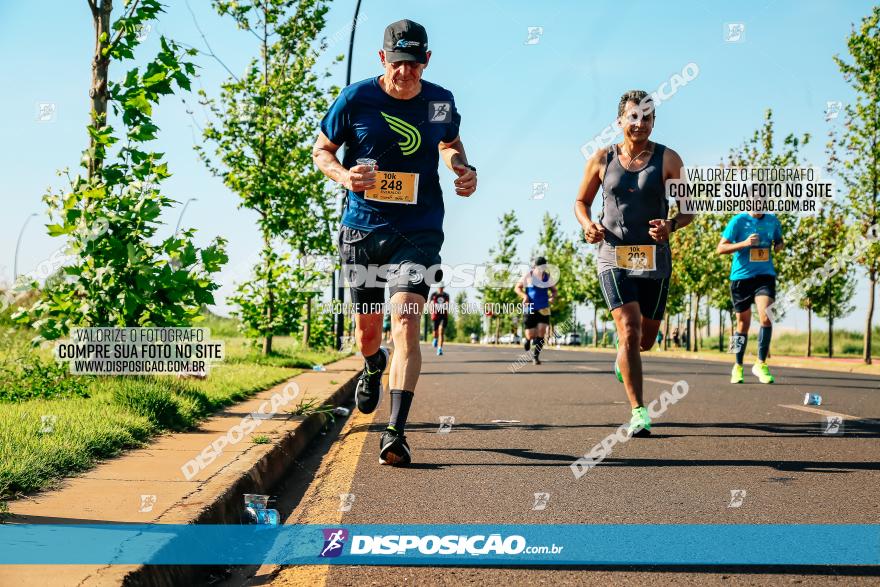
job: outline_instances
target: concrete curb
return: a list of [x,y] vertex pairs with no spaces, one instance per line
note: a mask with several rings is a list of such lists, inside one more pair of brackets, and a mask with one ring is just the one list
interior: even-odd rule
[[[204,484],[191,496],[191,504],[181,504],[164,513],[157,523],[226,524],[240,524],[243,511],[242,495],[246,493],[258,493],[267,494],[283,477],[295,459],[318,434],[325,424],[325,416],[314,414],[297,422],[268,447],[267,451],[251,462],[236,462],[236,467]],[[192,565],[182,566],[160,565],[140,565],[125,574],[119,584],[130,586],[172,587],[194,584],[205,576],[213,567]],[[357,378],[357,374],[350,376],[321,403],[337,405],[346,403],[353,397]],[[192,504],[203,504],[198,510],[196,515],[186,522],[179,521],[179,516],[192,509]],[[350,360],[350,358],[327,366],[331,370],[336,365]]]
[[[145,446],[104,462],[80,476],[64,479],[59,487],[10,504],[11,523],[158,524],[240,524],[244,508],[242,497],[245,493],[269,494],[291,468],[294,460],[321,431],[327,419],[323,415],[295,416],[283,410],[260,422],[259,427],[240,438],[189,478],[185,478],[182,465],[192,459],[218,437],[227,436],[242,419],[294,381],[300,390],[293,402],[312,397],[321,405],[346,404],[352,397],[363,362],[358,354],[327,365],[324,372],[307,371],[224,409],[206,420],[194,431],[161,435]],[[186,565],[18,565],[0,566],[0,584],[43,585],[102,585],[171,586],[190,585],[206,578],[218,566]],[[146,510],[137,508],[138,495],[153,494],[155,507]],[[268,436],[269,443],[254,443],[253,436]]]

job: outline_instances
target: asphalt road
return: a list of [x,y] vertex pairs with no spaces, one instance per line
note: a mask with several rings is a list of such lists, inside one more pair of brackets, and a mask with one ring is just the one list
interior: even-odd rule
[[[856,374],[776,368],[777,384],[760,385],[747,369],[745,385],[729,385],[729,364],[667,358],[657,351],[645,357],[646,400],[653,399],[679,379],[687,382],[689,393],[654,424],[652,437],[621,444],[607,460],[578,480],[568,466],[630,417],[624,390],[611,373],[613,354],[546,349],[541,366],[526,365],[514,374],[508,370],[523,349],[450,345],[442,358],[423,345],[424,364],[407,430],[415,464],[405,470],[378,465],[378,432],[387,424],[387,396],[373,415],[353,414],[324,454],[311,456],[316,473],[296,499],[287,523],[484,524],[880,523],[880,394],[880,378]],[[877,569],[825,568],[540,568],[302,566],[261,569],[247,584],[297,585],[508,584],[781,584],[879,584]],[[827,414],[843,414],[843,435],[824,434]],[[822,394],[824,403],[818,407],[801,405],[806,392]],[[438,434],[441,417],[454,416],[451,432]],[[340,494],[354,494],[350,511],[340,512]],[[549,493],[545,509],[535,509],[535,493]],[[746,492],[739,507],[731,507],[734,490]]]

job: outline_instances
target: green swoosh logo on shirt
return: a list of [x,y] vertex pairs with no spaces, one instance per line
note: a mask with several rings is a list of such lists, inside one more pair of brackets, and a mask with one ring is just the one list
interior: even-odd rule
[[421,143],[421,137],[417,128],[406,122],[396,117],[392,116],[380,111],[380,113],[389,125],[392,130],[404,137],[403,140],[398,143],[404,155],[410,155],[417,151]]

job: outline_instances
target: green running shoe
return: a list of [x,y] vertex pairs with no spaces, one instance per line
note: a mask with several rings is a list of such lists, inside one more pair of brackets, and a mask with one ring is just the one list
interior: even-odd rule
[[766,384],[770,384],[774,383],[775,379],[770,373],[768,365],[764,362],[758,362],[753,365],[752,369],[752,373],[758,378],[761,383]]
[[632,417],[629,425],[628,432],[630,436],[649,436],[651,425],[650,418],[647,409],[643,406],[632,409]]
[[[617,359],[615,359],[614,368],[614,372],[619,382],[623,382],[622,374],[620,371],[618,364]],[[618,341],[615,341],[615,349],[619,349],[619,345]]]
[[740,384],[744,383],[744,371],[743,366],[738,364],[734,364],[731,374],[730,382],[734,384]]

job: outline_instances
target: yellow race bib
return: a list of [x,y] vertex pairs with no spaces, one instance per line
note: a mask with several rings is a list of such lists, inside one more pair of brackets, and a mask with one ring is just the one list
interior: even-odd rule
[[376,171],[376,183],[373,189],[364,191],[364,199],[369,200],[405,204],[417,204],[417,199],[419,174],[413,173],[382,171]]
[[543,308],[538,310],[538,313],[545,316],[549,316],[551,313],[551,311],[549,307],[545,308]]
[[656,271],[656,245],[634,245],[630,246],[615,246],[615,252],[616,264],[618,268],[630,270],[649,271]]
[[769,261],[769,248],[750,248],[750,262],[765,262]]

